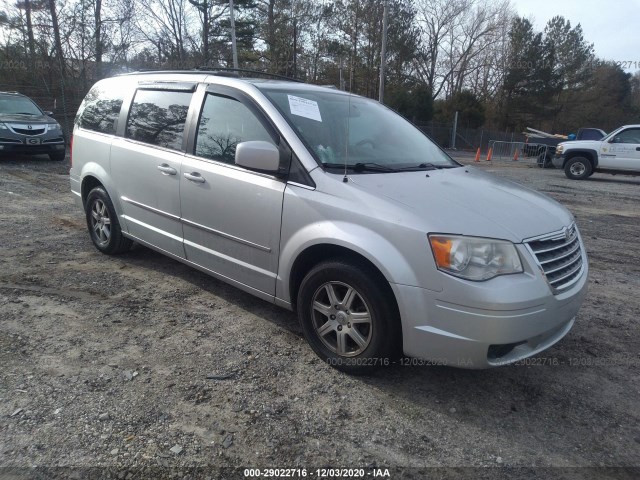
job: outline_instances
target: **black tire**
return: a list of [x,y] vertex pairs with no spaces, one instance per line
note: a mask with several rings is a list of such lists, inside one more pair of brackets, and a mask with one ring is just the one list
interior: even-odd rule
[[87,196],[85,204],[85,209],[87,225],[92,241],[98,250],[105,254],[116,254],[128,251],[131,248],[133,241],[123,236],[115,210],[109,196],[103,187],[99,186],[92,189]]
[[[381,276],[366,265],[338,259],[321,263],[308,272],[301,284],[297,299],[297,310],[304,335],[311,347],[321,359],[334,368],[350,374],[365,374],[390,364],[400,352],[400,321],[392,294],[388,288],[384,288],[383,279],[378,280]],[[356,293],[350,297],[352,302],[346,301],[348,287]],[[330,302],[328,288],[333,291],[334,302]],[[324,336],[318,331],[327,325]],[[368,312],[369,323],[364,321]],[[337,305],[329,304],[337,301]],[[320,311],[315,305],[322,307]]]
[[592,166],[590,160],[584,157],[577,156],[570,159],[565,163],[564,171],[567,178],[574,180],[582,180],[588,178],[591,174],[592,170]]
[[62,161],[65,159],[66,153],[67,152],[63,151],[61,152],[49,153],[48,155],[51,161]]

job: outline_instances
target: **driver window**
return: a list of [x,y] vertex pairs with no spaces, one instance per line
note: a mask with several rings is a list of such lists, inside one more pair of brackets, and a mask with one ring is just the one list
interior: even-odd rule
[[245,141],[253,141],[260,140],[269,142],[275,145],[274,141],[260,121],[248,107],[239,101],[229,97],[207,94],[198,125],[198,129],[196,138],[195,155],[231,164],[235,164],[235,151],[238,144]]
[[627,129],[620,133],[615,136],[613,143],[634,144],[640,144],[640,129]]

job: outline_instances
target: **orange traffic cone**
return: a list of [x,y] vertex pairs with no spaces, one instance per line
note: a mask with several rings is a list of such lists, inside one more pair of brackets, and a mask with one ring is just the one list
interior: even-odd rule
[[492,148],[490,147],[488,151],[487,157],[486,161],[491,161],[492,159]]
[[519,151],[520,150],[516,149],[514,154],[513,161],[518,161],[519,157]]
[[474,162],[478,162],[480,161],[480,157],[481,149],[479,148],[478,147]]

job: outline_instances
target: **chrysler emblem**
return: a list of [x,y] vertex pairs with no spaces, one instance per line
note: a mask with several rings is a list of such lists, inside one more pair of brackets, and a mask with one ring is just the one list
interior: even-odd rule
[[574,231],[573,227],[568,227],[570,228],[565,227],[565,237],[566,241],[568,241],[573,238],[574,234]]

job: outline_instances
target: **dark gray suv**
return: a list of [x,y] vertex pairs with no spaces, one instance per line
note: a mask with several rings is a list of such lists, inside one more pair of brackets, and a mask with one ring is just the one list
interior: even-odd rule
[[49,116],[50,112],[44,112],[27,96],[14,92],[0,92],[0,154],[14,153],[29,154],[48,154],[51,160],[60,161],[65,158],[65,142],[62,130],[58,122]]

